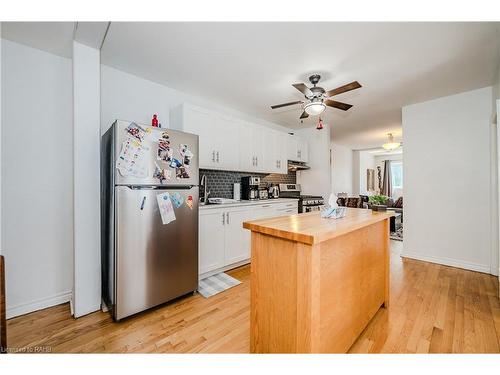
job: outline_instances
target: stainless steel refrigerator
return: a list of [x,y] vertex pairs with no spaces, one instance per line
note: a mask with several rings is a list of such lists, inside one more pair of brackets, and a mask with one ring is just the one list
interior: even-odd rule
[[199,180],[198,135],[167,129],[160,129],[125,121],[118,121],[102,136],[101,149],[101,208],[102,298],[116,321],[197,290],[198,281],[198,210]]

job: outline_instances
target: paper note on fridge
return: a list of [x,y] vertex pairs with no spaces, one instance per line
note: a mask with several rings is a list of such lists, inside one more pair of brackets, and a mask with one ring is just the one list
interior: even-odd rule
[[173,205],[170,196],[171,195],[167,192],[159,194],[157,196],[158,205],[163,224],[165,225],[170,223],[171,222],[176,220],[176,218]]
[[128,175],[139,178],[144,178],[148,176],[149,167],[147,161],[150,148],[135,139],[127,138],[127,140],[122,143],[121,151],[116,162],[116,167],[122,176],[128,176]]

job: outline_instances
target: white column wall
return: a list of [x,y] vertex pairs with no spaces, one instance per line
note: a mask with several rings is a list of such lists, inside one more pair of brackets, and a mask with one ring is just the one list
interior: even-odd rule
[[73,42],[73,84],[74,130],[74,281],[73,302],[74,316],[79,317],[100,309],[101,300],[100,237],[100,72],[100,51],[77,42]]
[[1,169],[2,179],[2,238],[1,247],[6,263],[6,274],[7,314],[9,318],[70,301],[73,279],[73,170],[72,83],[71,60],[3,39],[2,44],[2,99],[2,165]]
[[404,162],[404,226],[405,232],[403,256],[467,269],[490,273],[492,233],[490,224],[491,220],[491,139],[492,87],[479,89],[408,106],[403,108]]

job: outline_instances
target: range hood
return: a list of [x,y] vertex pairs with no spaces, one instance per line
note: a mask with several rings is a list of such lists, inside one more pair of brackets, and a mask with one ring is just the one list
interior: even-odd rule
[[304,162],[301,162],[297,161],[288,160],[288,169],[289,171],[306,170],[311,168]]

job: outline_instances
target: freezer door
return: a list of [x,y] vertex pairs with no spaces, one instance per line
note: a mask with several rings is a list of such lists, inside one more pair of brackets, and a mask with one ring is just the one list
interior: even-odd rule
[[[136,189],[118,185],[115,189],[116,265],[116,304],[113,317],[118,320],[188,293],[197,289],[198,273],[198,187],[187,189]],[[174,208],[176,219],[168,224],[163,225],[157,202],[157,195],[167,191],[171,194],[178,193],[185,201],[180,207]],[[192,196],[192,208],[185,202]]]
[[[126,129],[132,122],[117,120],[113,125],[115,138],[113,168],[115,175],[114,181],[116,185],[161,185],[159,179],[154,177],[156,166],[171,173],[171,178],[164,181],[163,185],[168,186],[199,185],[199,147],[198,136],[193,134],[167,129],[161,129],[141,124],[137,124],[147,132],[148,136],[143,137],[141,144],[145,146],[148,150],[144,157],[146,160],[146,177],[139,178],[129,175],[123,175],[116,167],[116,162],[120,156],[124,143],[130,136]],[[162,159],[163,154],[159,156],[159,143],[156,141],[161,138],[163,133],[167,134],[169,138],[171,155],[178,167]],[[186,147],[182,145],[187,145],[187,149],[193,155],[188,161],[181,156],[181,147]],[[183,178],[177,178],[177,172]],[[188,174],[179,173],[184,171]]]

